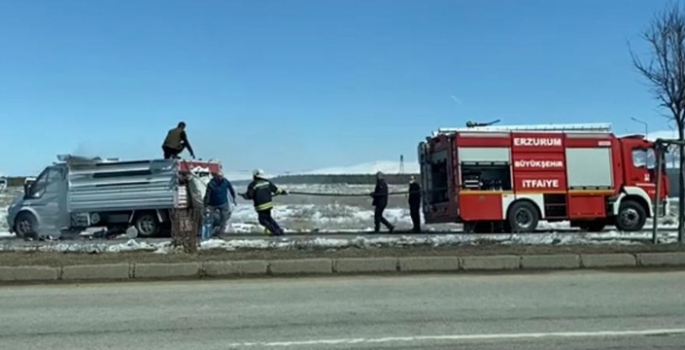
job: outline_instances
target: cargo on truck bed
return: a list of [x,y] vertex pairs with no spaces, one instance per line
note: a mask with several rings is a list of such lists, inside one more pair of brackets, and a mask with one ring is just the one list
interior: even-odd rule
[[8,211],[8,225],[18,236],[51,235],[66,230],[77,230],[89,227],[125,228],[133,225],[141,236],[153,236],[159,234],[160,230],[170,227],[171,210],[188,207],[190,202],[187,187],[187,181],[191,173],[206,177],[212,172],[220,170],[221,164],[217,162],[174,160],[153,160],[123,161],[108,159],[79,157],[67,155],[58,157],[60,161],[48,167],[33,181],[25,185],[25,193],[14,200]]

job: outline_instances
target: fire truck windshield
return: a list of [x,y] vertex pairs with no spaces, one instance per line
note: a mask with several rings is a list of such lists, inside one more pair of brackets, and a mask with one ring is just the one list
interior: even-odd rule
[[649,169],[656,169],[656,157],[655,153],[653,149],[634,149],[632,153],[633,161],[635,167],[643,167]]

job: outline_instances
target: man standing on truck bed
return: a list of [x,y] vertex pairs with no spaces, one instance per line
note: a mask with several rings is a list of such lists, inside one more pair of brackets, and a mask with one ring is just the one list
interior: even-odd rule
[[265,178],[262,170],[258,169],[253,171],[253,180],[248,186],[246,194],[242,194],[243,198],[253,201],[256,212],[257,211],[259,223],[266,228],[269,232],[275,236],[279,236],[283,235],[283,231],[273,218],[271,214],[273,206],[272,199],[274,195],[286,195],[287,191],[279,189],[270,181]]
[[187,148],[192,157],[195,158],[194,152],[188,140],[185,130],[186,124],[183,122],[179,122],[176,128],[169,130],[167,135],[162,146],[164,154],[164,159],[178,158],[178,156],[183,150]]
[[229,205],[230,201],[236,206],[235,192],[233,187],[229,180],[224,177],[222,172],[219,171],[212,174],[213,178],[208,182],[204,200],[206,208],[212,213],[212,218],[215,211],[219,211],[219,222],[214,222],[212,235],[222,234],[225,233],[226,228],[226,224],[230,217],[231,213]]
[[372,204],[375,208],[374,215],[374,232],[379,232],[381,222],[390,232],[394,232],[394,226],[387,221],[383,216],[383,213],[387,206],[388,202],[388,187],[386,182],[383,177],[383,173],[379,171],[376,175],[376,186],[374,192],[370,195],[374,198]]

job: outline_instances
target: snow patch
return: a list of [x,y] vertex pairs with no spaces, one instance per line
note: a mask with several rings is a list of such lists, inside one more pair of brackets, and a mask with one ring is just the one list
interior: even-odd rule
[[[211,239],[201,243],[200,249],[204,251],[213,250],[235,251],[240,250],[325,250],[351,248],[363,249],[388,247],[407,248],[422,246],[437,247],[467,245],[473,246],[498,244],[505,245],[638,245],[652,237],[648,232],[627,233],[612,231],[603,233],[589,234],[564,233],[528,234],[524,235],[508,234],[473,235],[469,234],[380,236],[376,237],[354,236],[342,238],[334,237],[321,237],[301,238],[297,237],[238,239]],[[31,252],[50,252],[111,253],[142,251],[164,254],[180,252],[181,248],[172,246],[170,241],[157,241],[153,242],[139,241],[131,239],[123,243],[113,242],[88,243],[82,242],[41,242],[0,245],[0,251]],[[677,232],[660,233],[659,242],[672,243],[677,240]]]
[[0,207],[0,238],[8,237],[12,237],[15,235],[11,233],[10,234],[7,220],[7,207]]

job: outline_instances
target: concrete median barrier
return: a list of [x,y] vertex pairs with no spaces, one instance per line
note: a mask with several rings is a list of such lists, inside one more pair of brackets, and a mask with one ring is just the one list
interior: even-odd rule
[[254,261],[208,261],[203,264],[203,269],[206,276],[211,277],[233,276],[248,275],[265,275],[268,270],[268,261],[256,260]]
[[201,262],[190,262],[188,263],[172,263],[168,264],[162,263],[147,263],[135,264],[133,275],[135,279],[161,279],[166,278],[199,277],[201,269]]
[[580,268],[580,256],[573,254],[559,254],[557,255],[525,255],[521,256],[521,269],[576,269]]
[[372,273],[395,272],[397,271],[398,259],[390,257],[381,257],[377,258],[343,258],[335,260],[335,271],[338,273]]
[[33,281],[55,281],[59,279],[60,275],[60,267],[36,266],[8,266],[6,267],[0,267],[0,282],[15,282],[22,281],[26,282]]
[[335,259],[323,258],[298,259],[186,262],[180,263],[136,263],[69,265],[60,267],[44,266],[0,266],[0,282],[98,281],[119,281],[133,279],[143,280],[148,279],[170,280],[183,278],[261,276],[334,275],[346,275],[384,273],[416,273],[472,271],[509,271],[521,269],[532,270],[600,269],[607,268],[654,267],[685,267],[685,252],[667,252],[669,253],[572,254],[538,255],[455,256],[423,256],[401,257],[339,258]]
[[503,255],[499,256],[482,256],[464,257],[460,258],[461,262],[460,267],[466,271],[481,271],[512,270],[520,269],[520,263],[521,257],[513,255]]
[[643,253],[637,254],[637,258],[639,262],[640,266],[651,267],[666,267],[681,266],[685,266],[685,253]]
[[637,261],[635,256],[631,254],[581,254],[581,259],[582,267],[587,268],[605,268],[628,267],[633,267],[637,266]]
[[460,262],[458,257],[443,256],[445,257],[404,257],[399,259],[399,269],[403,272],[430,272],[453,271],[458,271],[460,267]]
[[315,259],[304,259],[282,260],[274,260],[269,262],[269,273],[273,275],[294,275],[317,274],[330,274],[333,272],[332,267],[332,259],[325,259],[317,258]]
[[101,265],[86,265],[64,266],[62,269],[62,280],[122,280],[129,279],[131,274],[131,266],[128,264],[105,264]]

